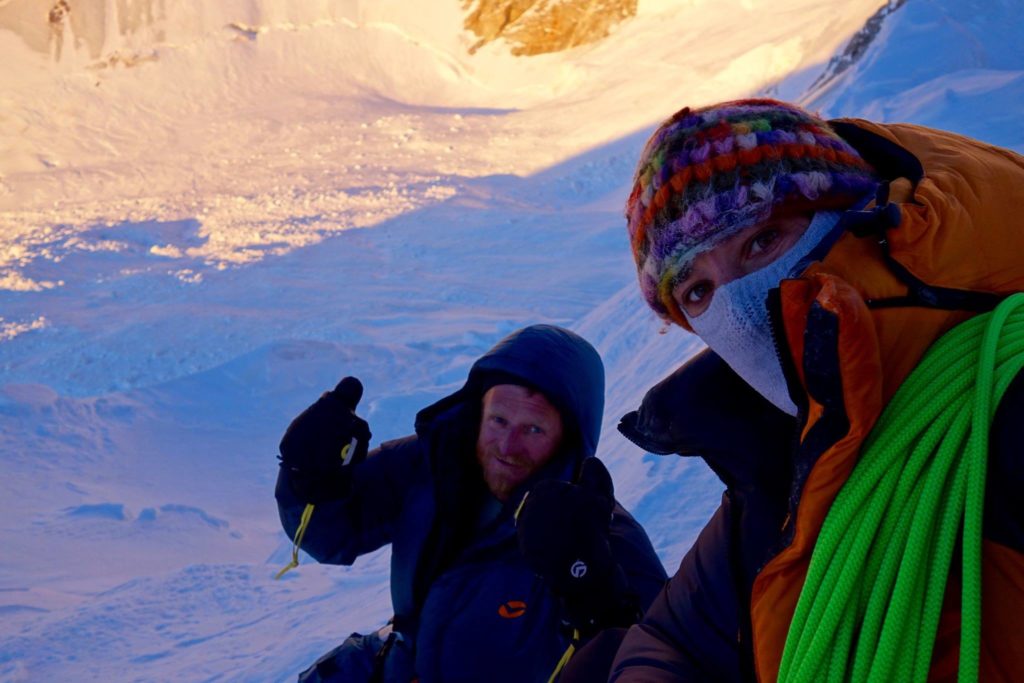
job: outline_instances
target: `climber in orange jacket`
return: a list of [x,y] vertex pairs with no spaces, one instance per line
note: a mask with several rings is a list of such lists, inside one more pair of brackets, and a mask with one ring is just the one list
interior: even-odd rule
[[[881,412],[933,342],[946,332],[1024,288],[1024,156],[957,135],[909,124],[881,124],[853,119],[825,121],[793,105],[771,100],[744,100],[678,112],[656,130],[641,155],[625,214],[643,296],[657,315],[700,336],[710,348],[651,390],[640,409],[622,418],[622,433],[651,452],[704,456],[727,485],[723,503],[641,623],[631,629],[619,649],[611,681],[776,680],[788,632],[820,530]],[[1024,375],[1018,375],[1005,394],[992,422],[982,536],[981,681],[1024,680],[1024,503]],[[931,660],[930,681],[956,677],[960,630],[959,573],[953,562]]]

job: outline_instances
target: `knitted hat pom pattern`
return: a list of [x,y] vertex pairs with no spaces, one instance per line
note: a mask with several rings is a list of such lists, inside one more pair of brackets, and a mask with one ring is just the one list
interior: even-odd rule
[[752,99],[724,103],[700,109],[682,109],[661,125],[648,141],[640,158],[625,213],[642,293],[650,307],[664,319],[686,325],[684,318],[672,296],[673,287],[699,254],[709,250],[743,229],[769,218],[773,212],[790,203],[818,209],[846,207],[872,191],[878,183],[873,169],[826,122],[794,106],[774,100]]

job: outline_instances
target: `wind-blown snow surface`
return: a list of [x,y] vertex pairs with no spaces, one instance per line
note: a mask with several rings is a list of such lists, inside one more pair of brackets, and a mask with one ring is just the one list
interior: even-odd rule
[[[272,500],[277,440],[290,419],[345,373],[359,376],[367,387],[362,409],[379,441],[410,432],[414,412],[459,385],[472,361],[507,332],[534,321],[564,324],[581,332],[601,349],[609,373],[601,453],[614,474],[618,495],[645,523],[668,568],[673,569],[718,501],[722,485],[697,461],[645,455],[619,437],[613,427],[649,386],[700,347],[678,329],[664,335],[636,292],[620,211],[636,154],[653,124],[679,107],[767,91],[797,100],[880,3],[876,0],[824,4],[810,0],[641,1],[639,14],[600,44],[559,55],[514,60],[496,43],[469,57],[458,2],[414,2],[224,3],[189,15],[190,3],[166,1],[166,17],[136,34],[92,33],[88,43],[63,32],[61,63],[0,27],[0,520],[0,680],[286,680],[352,631],[373,628],[389,616],[387,550],[360,559],[352,569],[305,564],[276,583],[273,576],[289,555]],[[1024,150],[1016,115],[1024,101],[1024,58],[1015,38],[1023,13],[1017,3],[910,0],[890,17],[861,62],[806,98],[827,113],[922,121]]]

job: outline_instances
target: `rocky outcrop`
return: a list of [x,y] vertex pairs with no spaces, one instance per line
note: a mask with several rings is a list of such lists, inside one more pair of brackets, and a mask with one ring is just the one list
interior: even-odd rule
[[888,2],[877,10],[874,15],[868,18],[864,25],[849,41],[841,53],[832,57],[821,74],[817,77],[808,90],[813,91],[828,84],[861,59],[880,32],[885,19],[903,6],[907,0],[888,0]]
[[0,30],[10,31],[19,36],[26,46],[39,53],[46,54],[59,63],[67,52],[80,52],[83,58],[94,60],[102,58],[121,48],[128,47],[136,36],[145,44],[163,40],[164,34],[156,25],[166,17],[166,0],[49,0],[0,0]]
[[615,25],[637,14],[637,0],[464,0],[464,7],[469,13],[463,25],[480,39],[469,50],[473,52],[499,37],[510,43],[512,53],[516,55],[533,55],[560,51],[599,40],[607,36]]

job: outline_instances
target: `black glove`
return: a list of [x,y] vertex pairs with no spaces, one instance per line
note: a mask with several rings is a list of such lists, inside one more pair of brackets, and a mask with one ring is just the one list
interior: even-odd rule
[[289,482],[294,493],[305,502],[318,503],[346,496],[353,466],[365,459],[371,434],[367,422],[355,415],[354,411],[362,395],[363,387],[355,377],[344,377],[334,390],[325,393],[313,404],[292,421],[281,440],[280,447],[281,466],[289,471]]
[[584,630],[630,624],[635,620],[634,602],[628,598],[625,576],[612,554],[609,539],[611,518],[615,503],[611,477],[604,465],[597,458],[586,458],[576,483],[548,480],[537,483],[525,497],[516,518],[519,549],[531,568],[546,580],[551,589],[561,598],[573,625]]

